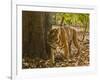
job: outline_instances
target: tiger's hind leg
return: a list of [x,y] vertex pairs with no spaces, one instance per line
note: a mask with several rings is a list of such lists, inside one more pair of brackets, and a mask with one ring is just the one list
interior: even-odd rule
[[76,31],[74,30],[73,29],[74,34],[73,35],[73,42],[78,51],[77,52],[76,56],[79,56],[80,54],[80,48],[78,43]]
[[72,58],[73,56],[71,52],[71,48],[72,42],[71,40],[69,43],[69,58]]

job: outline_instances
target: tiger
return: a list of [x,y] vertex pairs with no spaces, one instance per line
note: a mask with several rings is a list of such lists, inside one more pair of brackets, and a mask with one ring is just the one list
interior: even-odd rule
[[77,32],[74,28],[70,27],[67,27],[63,26],[61,27],[55,27],[54,29],[54,27],[48,31],[47,38],[47,42],[50,47],[51,53],[51,58],[53,65],[55,62],[55,57],[58,56],[62,56],[62,57],[67,59],[67,61],[70,57],[71,55],[72,57],[71,50],[72,41],[73,43],[77,49],[77,55],[79,55],[80,51],[80,49],[77,38]]

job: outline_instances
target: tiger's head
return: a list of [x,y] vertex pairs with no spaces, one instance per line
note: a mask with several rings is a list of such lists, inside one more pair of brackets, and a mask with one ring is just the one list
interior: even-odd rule
[[46,37],[48,37],[48,41],[49,45],[52,44],[50,45],[55,44],[56,44],[58,40],[58,32],[59,34],[58,29],[52,29],[48,32],[48,36]]
[[55,29],[51,29],[48,33],[48,37],[47,42],[51,48],[55,49],[57,52],[61,50],[64,46],[63,42],[61,40],[60,36],[62,36],[60,33],[60,29],[62,28],[53,28]]

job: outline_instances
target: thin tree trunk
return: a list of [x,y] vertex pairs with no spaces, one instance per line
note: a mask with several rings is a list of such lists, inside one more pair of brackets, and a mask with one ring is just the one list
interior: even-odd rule
[[63,26],[64,18],[63,16],[60,24],[61,28]]
[[83,36],[81,41],[80,39],[81,42],[83,42],[84,38],[85,39],[87,27],[87,25],[84,30]]

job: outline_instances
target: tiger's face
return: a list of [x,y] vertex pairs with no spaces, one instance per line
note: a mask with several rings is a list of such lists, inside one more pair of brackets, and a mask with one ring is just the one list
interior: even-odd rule
[[63,45],[63,43],[60,38],[61,35],[59,35],[59,29],[57,28],[53,29],[51,29],[48,34],[48,42],[51,47],[57,50],[59,48],[60,50]]
[[53,29],[49,31],[48,36],[48,41],[52,46],[52,44],[56,44],[58,40],[58,30],[57,29]]

